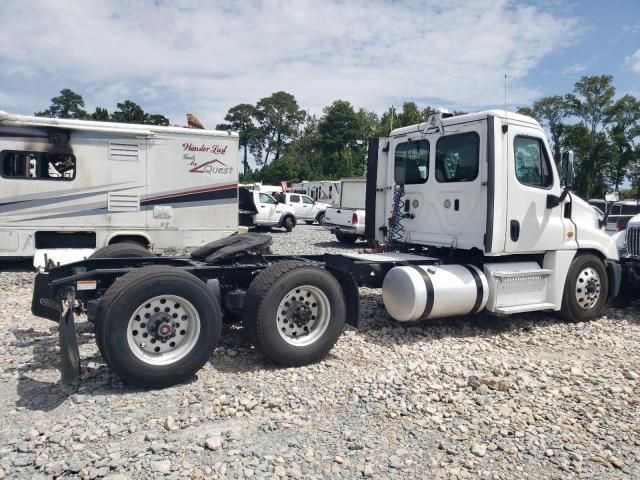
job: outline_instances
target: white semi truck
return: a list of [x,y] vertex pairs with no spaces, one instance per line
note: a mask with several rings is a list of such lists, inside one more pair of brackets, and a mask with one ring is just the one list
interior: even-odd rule
[[64,381],[77,379],[79,364],[73,313],[84,312],[95,323],[96,341],[107,364],[126,382],[160,388],[186,380],[207,362],[221,334],[222,315],[241,321],[250,340],[271,360],[284,366],[297,366],[320,360],[332,349],[346,322],[356,327],[359,323],[359,285],[380,288],[388,314],[399,322],[472,314],[482,311],[503,315],[534,311],[556,311],[570,320],[583,321],[598,317],[607,301],[618,295],[621,272],[616,244],[601,228],[597,214],[588,203],[570,192],[573,174],[571,157],[563,161],[561,177],[557,172],[542,127],[532,118],[502,111],[488,111],[452,117],[433,115],[427,122],[394,130],[389,137],[372,140],[369,147],[366,200],[366,237],[378,246],[376,253],[311,256],[268,255],[269,238],[253,234],[232,236],[197,249],[190,257],[100,258],[54,268],[36,277],[32,313],[59,322]]

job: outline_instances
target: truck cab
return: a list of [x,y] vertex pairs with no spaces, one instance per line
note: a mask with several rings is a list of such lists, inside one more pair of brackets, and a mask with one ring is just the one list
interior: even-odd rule
[[[566,158],[562,180],[556,168],[544,131],[537,121],[524,115],[495,110],[457,116],[432,115],[427,122],[393,130],[389,137],[372,141],[369,152],[367,194],[367,240],[397,248],[450,253],[449,258],[463,257],[470,259],[496,279],[492,271],[506,272],[524,284],[532,278],[544,278],[532,300],[523,303],[516,298],[502,299],[502,306],[494,305],[492,310],[500,313],[537,310],[561,310],[568,280],[579,283],[589,280],[595,271],[592,264],[578,272],[570,272],[573,264],[584,254],[598,264],[598,279],[590,282],[604,295],[615,296],[620,282],[619,256],[614,241],[602,230],[597,214],[589,204],[570,191],[572,179],[572,160]],[[592,305],[574,285],[572,295],[576,302]],[[515,261],[527,263],[527,267],[516,267]]]

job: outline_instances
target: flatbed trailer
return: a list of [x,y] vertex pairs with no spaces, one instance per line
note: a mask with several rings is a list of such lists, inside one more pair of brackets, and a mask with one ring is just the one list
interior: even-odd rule
[[[253,343],[275,362],[287,366],[297,366],[319,360],[332,348],[346,323],[357,328],[360,317],[359,286],[381,287],[384,278],[391,269],[400,265],[433,265],[439,263],[438,259],[427,256],[402,253],[385,253],[370,255],[316,255],[286,256],[261,253],[272,241],[266,236],[251,233],[229,237],[196,250],[191,256],[173,257],[150,256],[114,258],[91,258],[84,261],[55,267],[37,274],[34,285],[32,308],[34,314],[59,323],[63,382],[73,382],[79,376],[80,364],[75,328],[75,315],[85,314],[94,325],[98,346],[107,363],[123,380],[136,385],[160,387],[182,382],[194,374],[207,360],[218,342],[223,321],[241,321]],[[265,302],[283,309],[275,320],[265,310]],[[321,329],[314,342],[297,341]],[[267,327],[277,327],[278,336],[265,335]],[[204,335],[191,335],[190,329],[198,331]],[[260,288],[251,288],[257,279]],[[287,281],[292,276],[301,278]],[[290,304],[285,299],[294,297]]]

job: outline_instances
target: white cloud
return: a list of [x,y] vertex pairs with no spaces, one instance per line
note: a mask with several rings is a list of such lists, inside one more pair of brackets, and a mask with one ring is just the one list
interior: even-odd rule
[[635,53],[631,55],[628,59],[629,62],[633,71],[640,74],[640,49],[638,49]]
[[386,2],[381,0],[324,1],[292,0],[217,2],[202,0],[179,2],[168,0],[131,2],[124,0],[93,2],[4,0],[0,45],[0,90],[10,91],[9,85],[23,82],[40,86],[30,110],[44,107],[58,90],[67,86],[83,94],[89,106],[102,105],[112,109],[118,99],[134,98],[148,110],[171,114],[173,122],[183,122],[185,112],[194,112],[208,127],[217,124],[230,106],[242,102],[251,103],[280,89],[294,94],[302,107],[316,113],[337,98],[348,99],[355,105],[380,110],[394,101],[425,98],[437,99],[440,104],[475,106],[502,104],[504,73],[517,85],[510,93],[512,103],[526,104],[539,92],[522,85],[522,80],[549,53],[566,45],[576,28],[576,22],[533,6],[522,6],[507,0]]
[[564,69],[562,73],[565,75],[569,75],[573,76],[583,72],[587,70],[590,66],[592,62],[586,62],[582,63],[577,63],[570,66]]

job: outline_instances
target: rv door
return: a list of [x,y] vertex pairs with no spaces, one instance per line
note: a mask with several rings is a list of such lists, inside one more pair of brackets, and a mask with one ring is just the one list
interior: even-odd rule
[[393,179],[388,179],[388,163],[389,141],[388,137],[381,137],[369,140],[367,167],[366,198],[365,237],[370,244],[383,244],[387,233],[389,212],[387,211],[393,191]]

